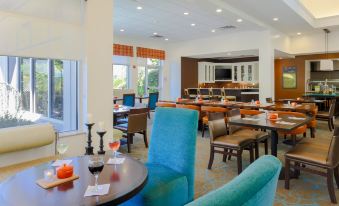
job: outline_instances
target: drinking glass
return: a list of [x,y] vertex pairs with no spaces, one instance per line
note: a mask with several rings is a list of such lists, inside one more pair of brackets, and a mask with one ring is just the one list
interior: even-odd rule
[[113,158],[114,160],[117,156],[117,150],[119,149],[120,145],[120,139],[113,139],[109,140],[109,146],[112,151],[113,151]]
[[92,155],[90,156],[89,157],[89,161],[88,168],[90,172],[94,175],[95,179],[95,184],[94,191],[98,192],[98,191],[102,188],[98,187],[98,179],[99,175],[102,171],[104,167],[104,156],[102,155]]
[[67,144],[63,143],[60,143],[60,141],[57,145],[57,150],[59,154],[61,159],[62,159],[63,154],[67,151],[69,146]]

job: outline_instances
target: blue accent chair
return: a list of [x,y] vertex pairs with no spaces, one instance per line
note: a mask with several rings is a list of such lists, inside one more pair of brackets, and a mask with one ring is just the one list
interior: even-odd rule
[[203,196],[186,205],[188,206],[257,206],[272,206],[274,201],[279,175],[281,168],[281,163],[276,157],[269,155],[265,155],[258,159],[247,168],[238,176],[228,183],[222,187]]
[[126,106],[134,107],[135,105],[135,94],[133,93],[129,94],[123,94],[123,105]]
[[177,108],[156,108],[148,155],[148,162],[145,164],[148,169],[148,180],[141,192],[122,205],[145,206],[170,206],[183,205],[192,201],[194,196],[194,172],[198,117],[198,111]]
[[149,98],[148,107],[150,111],[151,111],[155,110],[156,106],[156,104],[158,101],[159,97],[159,93],[157,92],[153,93],[149,93]]

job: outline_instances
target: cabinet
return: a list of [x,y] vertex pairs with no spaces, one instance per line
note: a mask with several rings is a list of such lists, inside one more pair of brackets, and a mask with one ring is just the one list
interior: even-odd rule
[[202,83],[214,83],[215,81],[215,67],[213,63],[207,62],[198,62],[198,78],[199,84]]
[[233,76],[232,81],[235,82],[257,82],[258,80],[258,62],[247,62],[242,63],[235,63],[232,68],[233,70]]

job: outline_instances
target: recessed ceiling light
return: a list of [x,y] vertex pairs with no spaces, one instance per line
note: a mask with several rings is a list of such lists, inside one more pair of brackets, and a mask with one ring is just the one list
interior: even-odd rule
[[125,30],[124,29],[120,29],[120,32],[124,32]]
[[142,10],[144,8],[140,6],[137,7],[138,10]]
[[157,35],[159,33],[155,32],[154,31],[153,35]]
[[237,18],[237,22],[239,22],[239,23],[243,21],[243,20],[239,18],[238,20]]
[[301,32],[298,32],[297,35],[301,35]]
[[184,15],[189,15],[189,12],[184,12]]
[[276,17],[272,19],[274,20],[272,21],[278,21],[280,19]]
[[216,9],[217,14],[218,13],[222,12],[222,9]]
[[280,38],[280,35],[278,34],[273,36],[275,37],[273,38]]
[[166,38],[165,37],[165,41],[168,41],[170,39]]
[[194,23],[192,23],[191,26],[193,26],[193,27],[197,25]]
[[213,33],[217,31],[214,29],[210,31],[213,32]]
[[231,53],[229,52],[226,54],[229,56],[231,56]]

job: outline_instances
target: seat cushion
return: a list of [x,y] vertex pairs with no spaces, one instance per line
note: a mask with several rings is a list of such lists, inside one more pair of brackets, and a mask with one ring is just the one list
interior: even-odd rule
[[318,118],[329,118],[329,112],[323,111],[319,111],[316,116]]
[[231,134],[233,135],[226,135],[218,137],[214,139],[213,144],[226,146],[237,147],[241,147],[245,146],[250,143],[253,142],[253,138],[246,136],[241,136],[235,135]]
[[288,158],[289,158],[318,164],[327,165],[328,148],[318,145],[315,144],[313,145],[309,143],[304,142],[299,144],[291,150],[284,155]]
[[265,139],[269,137],[269,134],[266,132],[254,130],[246,129],[240,129],[233,133],[233,135],[241,136],[245,136],[254,140],[256,140],[260,141]]
[[308,128],[316,128],[317,126],[317,120],[313,119],[315,120],[311,120],[307,125]]
[[134,205],[142,206],[146,205],[151,206],[156,206],[160,205],[162,206],[183,205],[188,203],[188,184],[186,176],[183,175],[171,169],[158,164],[146,164],[148,171],[148,179],[146,184],[142,191],[128,201],[121,205]]

